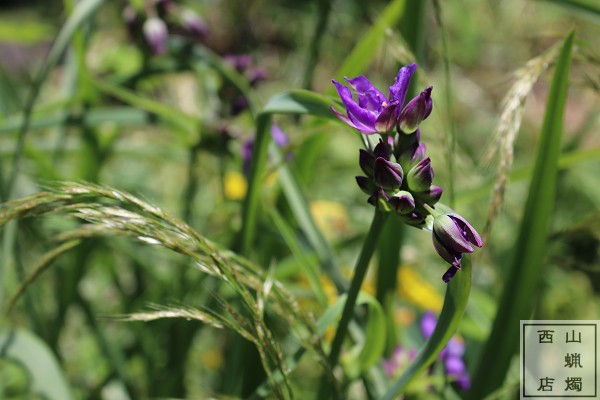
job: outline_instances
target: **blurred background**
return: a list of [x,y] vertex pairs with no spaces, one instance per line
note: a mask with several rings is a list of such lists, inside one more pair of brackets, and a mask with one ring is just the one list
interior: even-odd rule
[[[0,7],[0,190],[4,201],[36,193],[55,181],[82,181],[107,185],[129,192],[167,210],[222,247],[232,249],[241,226],[242,203],[247,190],[248,150],[255,133],[255,115],[274,94],[301,87],[337,99],[330,81],[351,52],[392,2],[343,0],[201,0],[197,1],[141,0],[101,2],[57,55],[49,52],[72,11],[84,1],[1,1]],[[400,66],[415,61],[420,65],[411,90],[433,85],[434,111],[421,130],[440,186],[453,185],[453,207],[485,236],[486,246],[473,256],[473,288],[459,332],[466,345],[465,363],[472,367],[491,327],[521,222],[557,47],[573,27],[577,35],[571,71],[556,202],[544,256],[541,288],[533,317],[537,319],[599,319],[600,166],[600,9],[593,1],[473,0],[442,2],[406,0],[403,15],[386,28],[361,72],[386,94]],[[34,333],[59,361],[75,398],[198,398],[251,392],[251,388],[229,388],[236,371],[232,334],[183,320],[125,323],[107,317],[144,310],[150,303],[210,305],[221,284],[197,272],[185,258],[123,238],[93,238],[62,256],[26,291],[0,325],[22,327]],[[288,164],[296,175],[315,221],[332,248],[348,279],[373,211],[355,182],[360,138],[344,125],[324,118],[277,115],[273,120],[284,133],[280,144]],[[430,235],[407,227],[401,252],[393,319],[398,326],[397,342],[416,349],[423,342],[417,333],[419,316],[426,310],[440,311],[446,286],[440,280],[446,266],[432,248]],[[56,217],[22,220],[12,233],[2,232],[2,296],[4,306],[38,258],[54,247],[53,236],[76,223]],[[280,279],[305,309],[322,313],[307,279],[278,228],[261,216],[255,261]],[[5,357],[0,360],[0,398],[32,398],[30,377],[19,364]],[[270,159],[262,189],[266,207],[276,207],[293,231],[298,229],[277,182],[274,159]],[[522,109],[513,99],[524,99],[522,121],[510,140],[498,128]],[[300,393],[310,393],[316,374],[306,365],[295,372]],[[493,193],[499,173],[508,182],[502,199]],[[322,273],[321,284],[331,303],[335,297],[333,285]],[[450,131],[456,136],[451,170],[448,163]],[[375,293],[374,277],[368,276],[365,291]],[[416,390],[413,398],[429,398]],[[507,378],[512,389],[519,381]]]

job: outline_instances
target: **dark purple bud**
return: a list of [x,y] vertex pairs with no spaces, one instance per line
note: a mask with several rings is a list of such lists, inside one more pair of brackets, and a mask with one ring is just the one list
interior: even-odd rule
[[145,38],[153,53],[157,55],[163,54],[166,50],[168,32],[164,21],[158,18],[154,17],[146,20],[143,26],[143,30]]
[[378,116],[375,122],[375,128],[378,133],[387,133],[393,130],[397,125],[399,121],[399,109],[400,105],[396,102],[388,105],[384,103],[386,106]]
[[443,282],[445,283],[449,283],[451,279],[455,276],[459,269],[459,268],[452,266],[444,273],[444,274],[442,277]]
[[185,9],[181,14],[181,22],[184,29],[198,39],[202,39],[206,38],[209,34],[209,29],[205,21],[200,18],[195,12],[189,9]]
[[425,158],[425,152],[426,148],[425,144],[420,143],[420,131],[418,128],[414,134],[408,135],[399,134],[395,136],[394,143],[394,153],[397,160],[403,167],[408,170],[418,162]]
[[390,145],[380,140],[379,142],[374,149],[373,152],[374,157],[376,158],[380,157],[386,159],[386,160],[390,160],[390,159],[392,152]]
[[355,178],[358,185],[363,192],[368,195],[372,195],[376,190],[377,188],[370,178],[362,176],[356,176]]
[[249,105],[248,99],[244,96],[243,95],[239,95],[232,100],[231,105],[231,114],[232,116],[236,116],[238,115],[247,109],[248,109]]
[[375,161],[374,166],[373,175],[375,182],[385,190],[390,190],[388,191],[397,190],[401,186],[403,178],[403,172],[401,166],[398,164],[387,160],[379,156]]
[[398,126],[401,131],[406,134],[410,134],[416,131],[422,121],[428,117],[432,109],[432,102],[431,95],[432,87],[430,86],[414,98],[404,107],[400,113]]
[[429,205],[433,205],[439,201],[441,197],[443,192],[443,188],[435,185],[431,185],[428,190],[423,192],[415,193],[415,195]]
[[254,68],[248,72],[248,78],[249,82],[252,87],[256,86],[259,82],[266,80],[267,76],[268,76],[267,72],[264,68],[260,67],[256,67],[258,68]]
[[418,192],[422,192],[428,190],[431,185],[434,176],[434,172],[431,166],[431,161],[429,157],[427,157],[419,162],[411,169],[407,175],[407,183],[409,187],[412,191]]
[[407,214],[415,209],[415,202],[413,197],[411,193],[406,191],[399,191],[393,195],[388,201],[388,203],[392,209],[401,214]]
[[248,54],[236,55],[231,54],[224,56],[224,61],[230,65],[240,73],[244,71],[250,66],[252,62],[252,57]]
[[376,157],[372,154],[366,150],[360,149],[359,152],[359,163],[360,167],[365,174],[369,177],[373,177],[373,171]]
[[450,214],[444,214],[434,217],[433,230],[439,239],[440,243],[456,252],[467,253],[472,253],[474,250],[471,244],[481,248],[484,245],[481,238],[475,230],[464,218],[457,214],[452,213]]
[[387,202],[389,198],[389,196],[381,187],[377,187],[379,188],[376,188],[375,193],[368,198],[368,203],[376,207],[381,209],[386,210],[388,209]]

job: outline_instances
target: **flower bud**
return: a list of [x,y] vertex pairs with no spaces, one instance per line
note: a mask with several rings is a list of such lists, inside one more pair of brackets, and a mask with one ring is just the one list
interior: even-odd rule
[[372,195],[375,191],[377,188],[370,178],[362,176],[356,176],[355,178],[357,183],[360,188],[365,194]]
[[181,22],[184,29],[188,32],[194,36],[199,39],[203,39],[207,37],[209,33],[208,25],[193,11],[189,9],[185,9],[181,14]]
[[403,172],[401,166],[398,164],[387,160],[379,156],[375,161],[374,165],[373,174],[375,182],[385,190],[390,190],[388,191],[397,190],[401,186],[403,178]]
[[415,202],[413,197],[411,193],[406,191],[398,191],[388,200],[388,204],[390,205],[392,209],[401,214],[406,214],[413,211],[415,208]]
[[443,188],[435,185],[431,185],[428,190],[421,192],[415,193],[416,196],[424,202],[430,205],[433,205],[439,201],[441,197],[443,192]]
[[415,97],[404,107],[400,114],[398,126],[401,131],[406,134],[410,134],[416,131],[422,121],[428,117],[432,110],[432,102],[431,95],[432,87],[430,86]]
[[422,192],[428,190],[432,183],[434,173],[430,160],[429,156],[421,161],[411,169],[407,175],[407,183],[410,189],[417,192]]
[[373,170],[375,162],[375,156],[369,152],[363,149],[359,149],[359,165],[363,172],[369,177],[373,177]]
[[390,145],[380,140],[378,144],[376,146],[373,151],[375,158],[379,157],[383,158],[387,160],[391,160],[390,159],[392,152]]
[[425,154],[426,148],[425,144],[420,143],[420,131],[418,128],[413,135],[405,135],[399,134],[395,136],[394,143],[394,154],[397,160],[404,168],[408,170],[418,162],[425,158]]
[[150,47],[153,53],[157,55],[163,54],[166,50],[167,40],[167,34],[168,36],[167,28],[163,20],[154,17],[148,19],[144,22],[143,29],[144,34],[146,41]]
[[464,218],[457,214],[453,213],[449,214],[442,214],[434,218],[433,229],[434,234],[442,245],[457,252],[466,253],[464,252],[472,253],[474,250],[471,244],[481,247],[483,244],[479,235],[475,230]]
[[393,130],[397,126],[399,119],[399,104],[396,102],[384,108],[377,118],[375,122],[375,128],[378,133],[387,133]]

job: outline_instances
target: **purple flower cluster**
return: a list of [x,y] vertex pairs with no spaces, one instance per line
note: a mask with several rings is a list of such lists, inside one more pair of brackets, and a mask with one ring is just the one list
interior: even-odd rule
[[209,34],[209,28],[205,21],[193,10],[180,7],[174,0],[147,0],[142,10],[138,9],[132,5],[128,5],[123,11],[123,18],[127,25],[130,35],[134,38],[143,37],[148,48],[154,55],[160,55],[165,53],[167,49],[167,40],[170,32],[178,34],[196,40],[204,40]]
[[382,137],[373,149],[359,150],[359,166],[366,176],[357,176],[356,180],[361,190],[369,196],[368,202],[383,211],[396,213],[405,223],[421,228],[427,227],[427,216],[433,216],[433,243],[438,254],[452,266],[442,277],[447,283],[461,266],[462,254],[474,252],[472,244],[478,247],[483,245],[481,238],[466,220],[446,207],[439,207],[449,212],[441,213],[435,207],[443,192],[442,188],[433,184],[434,172],[430,158],[426,156],[426,146],[421,141],[420,125],[431,113],[433,105],[431,95],[433,87],[429,86],[404,105],[410,81],[418,65],[413,64],[400,68],[387,97],[365,77],[361,75],[351,79],[345,78],[350,87],[332,80],[345,108],[345,115],[331,106],[334,114],[349,126],[366,135],[378,134]]

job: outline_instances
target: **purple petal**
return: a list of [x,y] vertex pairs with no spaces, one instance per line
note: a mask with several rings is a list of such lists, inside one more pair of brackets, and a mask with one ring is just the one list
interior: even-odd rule
[[434,313],[430,311],[426,311],[423,315],[420,321],[420,325],[421,331],[423,335],[426,340],[430,338],[437,324],[437,318]]
[[284,147],[288,145],[289,143],[289,139],[288,137],[282,129],[276,124],[272,124],[270,132],[271,136],[276,144],[280,147]]
[[448,356],[444,361],[445,370],[448,376],[456,377],[461,375],[466,372],[466,368],[463,361],[460,357]]
[[444,273],[444,274],[442,277],[443,282],[445,283],[449,283],[452,278],[453,278],[460,268],[453,265]]
[[[467,238],[463,233],[463,225],[458,223],[456,216],[454,218],[447,214],[443,214],[434,219],[433,230],[438,240],[445,247],[455,252],[464,253],[472,253],[474,250],[467,239]],[[454,215],[459,217],[457,214],[452,214]]]
[[374,86],[370,82],[365,76],[361,75],[351,79],[347,78],[344,79],[355,89],[358,96],[358,103],[361,108],[363,108],[380,113],[383,108],[383,104],[386,100],[385,95]]
[[481,248],[483,246],[483,242],[481,238],[474,228],[467,222],[464,218],[457,214],[449,214],[449,217],[453,219],[461,231],[463,236],[467,238],[469,242]]
[[354,100],[351,92],[349,88],[334,80],[332,80],[333,83],[344,105],[345,105],[348,118],[352,121],[352,126],[361,132],[367,134],[376,133],[375,126],[375,121],[377,117],[377,113],[360,107]]
[[453,249],[447,247],[442,243],[437,235],[434,230],[432,237],[433,239],[433,244],[436,251],[444,260],[455,267],[460,268],[462,257],[461,252],[454,251]]
[[417,64],[413,63],[413,64],[408,65],[401,68],[396,76],[394,84],[390,88],[390,94],[389,98],[390,102],[396,102],[403,106],[405,99],[406,95],[410,82],[410,80],[417,68]]
[[390,105],[384,108],[379,115],[376,120],[375,124],[375,128],[378,132],[383,133],[389,132],[395,128],[398,122],[399,116],[399,109],[400,111],[399,103],[395,102]]

